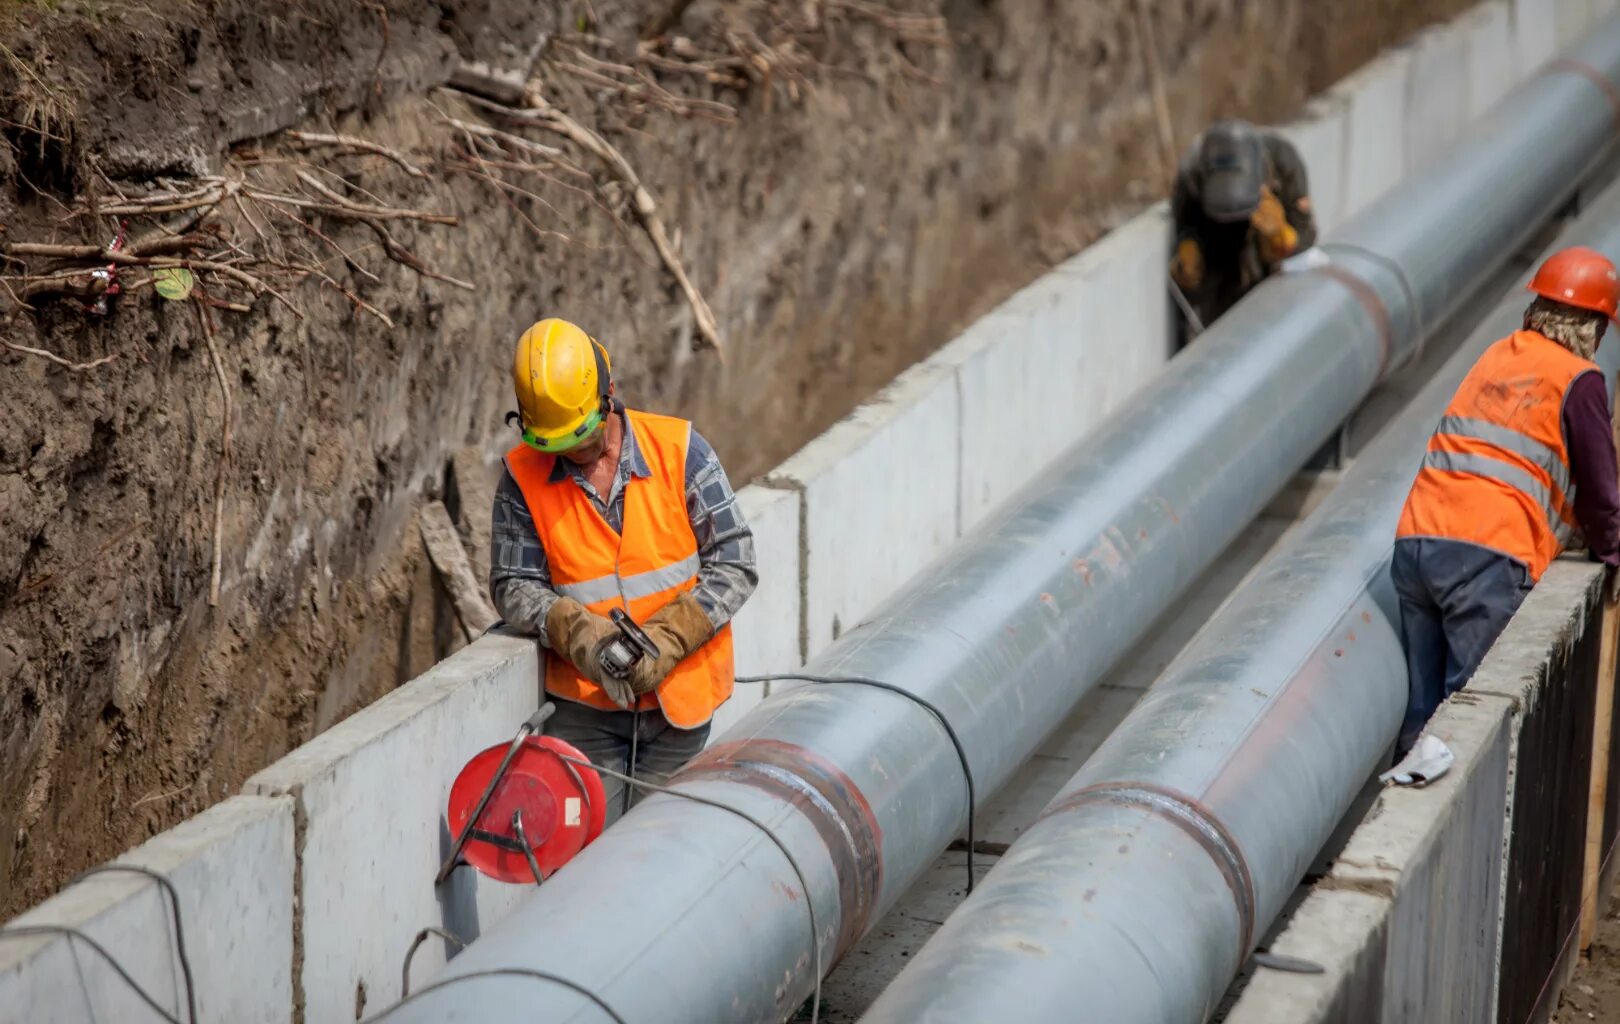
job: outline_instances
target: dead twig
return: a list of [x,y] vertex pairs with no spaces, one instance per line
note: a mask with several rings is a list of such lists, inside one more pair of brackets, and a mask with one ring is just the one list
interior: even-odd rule
[[659,256],[683,292],[693,312],[698,335],[710,348],[723,357],[723,347],[716,319],[703,296],[692,282],[676,253],[651,195],[625,157],[601,136],[582,125],[537,94],[531,93],[528,101],[541,117],[535,123],[565,137],[600,160],[630,191],[632,207]]
[[209,595],[209,607],[217,607],[219,598],[222,569],[222,553],[223,503],[226,474],[231,452],[231,433],[232,405],[230,392],[223,366],[214,338],[214,330],[210,316],[202,302],[194,306],[215,372],[223,404],[223,421],[221,435],[221,450],[217,470],[213,512],[212,555]]
[[320,146],[334,146],[363,151],[384,157],[392,161],[412,177],[421,180],[428,180],[430,176],[398,152],[381,144],[349,135],[314,133],[290,130],[285,134],[309,148]]
[[117,352],[86,363],[73,362],[46,350],[25,346],[8,341],[0,340],[7,348],[17,352],[42,358],[72,371],[81,372],[91,370],[111,362],[119,356]]
[[304,170],[300,169],[294,172],[298,179],[332,202],[359,215],[386,220],[393,219],[408,219],[443,225],[456,226],[459,222],[455,216],[408,209],[402,209],[358,203],[334,191]]

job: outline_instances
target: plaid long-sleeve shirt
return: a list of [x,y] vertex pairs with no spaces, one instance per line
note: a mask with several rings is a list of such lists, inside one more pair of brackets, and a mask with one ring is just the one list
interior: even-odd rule
[[[724,470],[713,448],[695,429],[691,432],[685,469],[685,496],[689,519],[697,542],[700,567],[693,595],[717,629],[728,622],[752,593],[758,581],[753,538]],[[552,584],[548,561],[529,510],[515,479],[504,468],[492,510],[491,593],[497,611],[511,628],[536,636],[549,647],[545,626],[546,615],[559,597]],[[651,470],[626,419],[618,467],[608,496],[604,500],[580,469],[565,459],[556,459],[551,481],[570,480],[582,490],[612,529],[622,531],[625,487],[632,477],[651,478]],[[623,405],[617,404],[615,412],[623,418]]]

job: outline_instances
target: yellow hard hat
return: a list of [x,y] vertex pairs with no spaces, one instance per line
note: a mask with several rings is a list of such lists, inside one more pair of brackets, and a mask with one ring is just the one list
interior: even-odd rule
[[572,448],[593,435],[604,419],[611,385],[611,366],[606,350],[574,323],[549,317],[534,324],[522,334],[515,349],[512,373],[524,443],[544,453],[556,453]]

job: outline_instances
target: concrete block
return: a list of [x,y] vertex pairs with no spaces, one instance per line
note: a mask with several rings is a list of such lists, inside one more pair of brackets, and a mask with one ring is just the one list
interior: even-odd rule
[[1593,20],[1592,0],[1556,0],[1556,47],[1560,52],[1569,48],[1581,39]]
[[[495,883],[464,867],[438,892],[432,878],[452,842],[443,816],[451,782],[468,759],[486,747],[508,742],[519,726],[539,705],[539,647],[531,639],[490,633],[249,779],[244,789],[251,794],[292,796],[300,814],[301,994],[309,1021],[350,1020],[361,999],[374,1010],[399,998],[402,959],[419,928],[429,925],[444,927],[468,941],[512,908],[528,888]],[[417,952],[412,975],[423,979],[444,962],[443,944],[434,940]]]
[[1497,930],[1514,706],[1511,700],[1462,692],[1450,699],[1432,719],[1426,731],[1443,739],[1457,758],[1449,773],[1425,788],[1385,788],[1363,823],[1352,834],[1331,871],[1328,884],[1340,888],[1387,892],[1392,896],[1387,957],[1383,970],[1383,1020],[1490,1020],[1496,987]]
[[[240,796],[227,800],[136,847],[117,861],[146,867],[167,877],[176,889],[187,954],[194,978],[198,1020],[286,1024],[293,1011],[294,817],[291,800]],[[168,898],[159,884],[141,875],[119,872],[86,878],[10,922],[7,927],[52,925],[76,928],[102,946],[160,1006],[179,1019],[186,1019],[183,981]],[[65,937],[0,939],[0,1019],[33,1024],[80,1024],[85,1021],[149,1022],[160,1019],[87,944]]]
[[1225,1018],[1227,1024],[1365,1024],[1379,1019],[1381,975],[1388,936],[1389,900],[1383,895],[1352,890],[1335,890],[1319,886],[1305,898],[1285,930],[1270,945],[1270,951],[1315,962],[1325,969],[1321,974],[1290,973],[1257,967],[1239,1000]]
[[1299,150],[1307,171],[1310,195],[1317,221],[1319,235],[1325,235],[1341,222],[1344,210],[1344,187],[1343,171],[1346,157],[1347,103],[1342,96],[1329,94],[1308,104],[1302,118],[1280,128],[1279,132]]
[[[962,529],[967,532],[1094,427],[1156,373],[1169,356],[1168,302],[1163,285],[1169,254],[1169,218],[1162,204],[1144,212],[1019,293],[972,327],[932,360],[957,364],[962,401]],[[1021,436],[1017,445],[1007,444],[1009,418],[1020,409],[1041,409],[1041,429]]]
[[1400,181],[1405,172],[1405,110],[1410,53],[1403,49],[1392,50],[1341,81],[1329,94],[1345,104],[1347,118],[1342,219],[1348,219],[1372,203]]
[[1407,174],[1423,170],[1451,148],[1462,135],[1470,118],[1471,104],[1470,95],[1469,35],[1463,25],[1453,22],[1420,33],[1410,45],[1406,88],[1404,155]]
[[1470,120],[1480,117],[1508,92],[1524,76],[1515,61],[1512,7],[1504,0],[1491,0],[1480,4],[1460,16],[1455,23],[1466,36],[1468,55],[1468,115]]
[[[801,666],[801,593],[800,540],[802,493],[752,484],[738,492],[738,501],[753,532],[760,579],[757,588],[733,621],[733,638],[738,676],[788,672]],[[711,743],[763,699],[776,684],[738,684],[731,699],[717,711],[711,732]]]
[[1559,48],[1559,18],[1558,7],[1563,0],[1512,0],[1514,44],[1518,78],[1523,81],[1555,56]]
[[900,586],[957,538],[959,521],[960,411],[954,368],[927,361],[906,371],[883,391],[791,457],[767,478],[771,486],[803,492],[805,523],[804,559],[807,657],[811,657],[865,617]]

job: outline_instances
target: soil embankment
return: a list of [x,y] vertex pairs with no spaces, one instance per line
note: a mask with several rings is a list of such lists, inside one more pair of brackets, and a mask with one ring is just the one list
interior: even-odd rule
[[[427,667],[450,632],[413,524],[418,503],[443,491],[451,452],[504,444],[509,343],[538,315],[564,314],[592,327],[613,350],[621,393],[636,404],[693,417],[741,481],[771,466],[980,313],[1164,191],[1138,23],[1131,0],[745,0],[592,0],[547,4],[502,0],[145,0],[56,0],[0,7],[0,318],[0,872],[0,915],[34,903],[71,876],[231,793],[246,775]],[[1463,1],[1153,0],[1146,4],[1181,142],[1218,114],[1272,120],[1404,34],[1467,6]],[[621,173],[526,106],[516,117],[444,85],[469,62],[530,73],[530,92],[618,151],[654,200],[668,243],[661,255]],[[713,311],[725,360],[709,350],[669,264],[678,263]],[[107,313],[91,312],[108,282],[81,248],[106,245],[127,224]],[[1008,410],[1010,426],[1040,411]]]

